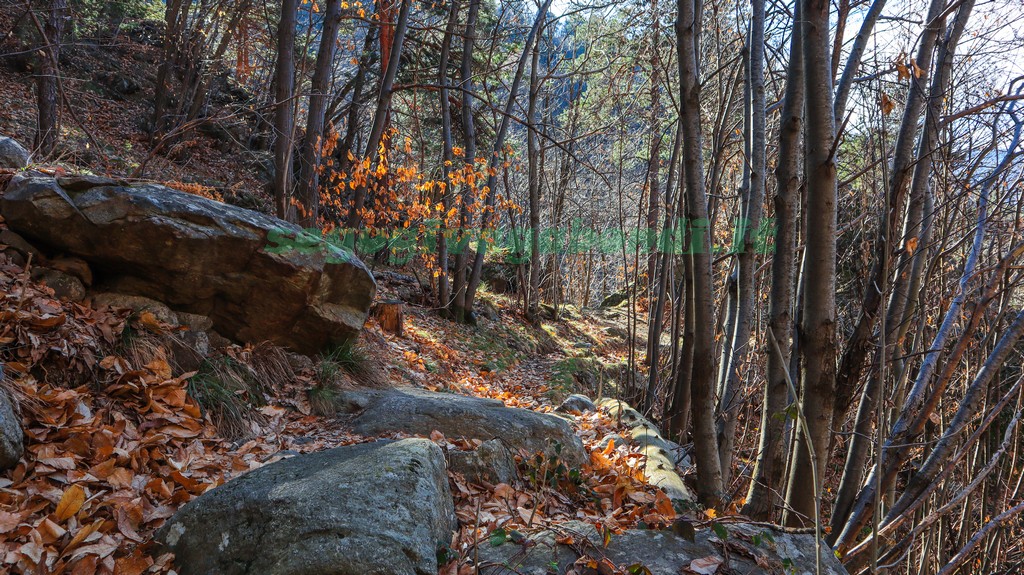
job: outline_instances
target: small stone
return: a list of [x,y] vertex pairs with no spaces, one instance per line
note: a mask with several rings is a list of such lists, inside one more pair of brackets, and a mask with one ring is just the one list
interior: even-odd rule
[[296,353],[287,352],[286,355],[290,368],[296,373],[314,369],[315,365],[313,360],[308,356]]
[[0,168],[9,169],[21,169],[26,167],[30,163],[31,156],[28,150],[12,138],[0,136]]
[[628,301],[628,294],[622,292],[618,292],[609,295],[603,299],[600,305],[600,308],[605,309],[617,307]]
[[45,266],[57,270],[76,277],[86,286],[91,286],[93,282],[93,274],[87,262],[79,258],[71,257],[57,257],[47,261]]
[[31,277],[38,282],[45,284],[53,290],[55,297],[66,301],[79,302],[85,298],[86,292],[85,287],[80,279],[74,276],[55,269],[44,267],[33,267],[31,271]]
[[179,316],[166,305],[158,301],[141,296],[107,292],[92,295],[92,302],[94,307],[101,307],[105,306],[116,309],[129,309],[137,313],[148,311],[158,320],[172,326],[180,325]]
[[578,414],[596,411],[597,408],[593,401],[586,396],[581,394],[572,394],[565,399],[555,410],[561,413]]
[[460,473],[468,480],[475,483],[485,482],[493,484],[510,483],[519,476],[514,457],[507,447],[499,440],[493,439],[482,443],[476,450],[462,451],[454,451],[449,454],[450,468],[454,471]]

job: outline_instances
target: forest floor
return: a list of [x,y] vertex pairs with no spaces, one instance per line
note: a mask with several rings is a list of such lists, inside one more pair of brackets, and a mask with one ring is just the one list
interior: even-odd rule
[[[316,392],[329,378],[332,386],[407,385],[498,399],[507,405],[549,413],[565,395],[578,391],[594,395],[602,366],[612,368],[624,358],[625,346],[606,332],[616,325],[616,310],[591,313],[565,310],[570,319],[550,320],[537,329],[524,322],[511,299],[493,294],[484,295],[498,311],[498,320],[482,319],[476,327],[454,324],[428,309],[410,306],[403,337],[386,333],[371,318],[360,339],[358,375],[332,372],[329,357],[289,370],[283,351],[265,346],[230,346],[219,351],[265,383],[245,398],[251,409],[229,423],[222,408],[198,403],[192,395],[202,378],[174,366],[164,345],[174,329],[149,315],[56,300],[48,287],[33,282],[27,269],[0,259],[0,342],[9,352],[3,386],[18,400],[26,436],[26,455],[16,468],[0,476],[0,552],[0,570],[22,573],[160,573],[172,570],[171,560],[152,543],[153,534],[182,504],[242,473],[293,455],[378,439],[349,433],[342,420],[315,407]],[[498,530],[503,534],[582,518],[611,532],[642,524],[668,526],[677,515],[666,495],[643,481],[643,456],[626,445],[598,446],[606,435],[620,431],[618,423],[600,411],[575,417],[574,424],[592,457],[575,483],[564,476],[552,485],[528,480],[537,463],[527,453],[517,456],[523,480],[514,484],[469,483],[462,475],[449,474],[460,523],[444,573],[469,573],[473,548]],[[434,434],[429,438],[446,450],[476,448],[476,442]],[[392,286],[382,281],[382,298],[393,294]]]

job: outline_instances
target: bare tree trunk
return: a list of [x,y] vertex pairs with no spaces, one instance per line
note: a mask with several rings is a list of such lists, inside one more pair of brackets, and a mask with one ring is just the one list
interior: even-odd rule
[[296,188],[296,195],[302,206],[299,222],[303,227],[312,228],[318,225],[320,200],[319,177],[325,129],[325,115],[328,102],[328,93],[331,83],[336,43],[341,21],[341,0],[330,0],[327,4],[327,8],[321,30],[321,39],[314,68],[309,99],[306,130],[300,148],[300,158],[299,175]]
[[[217,65],[221,62],[235,34],[239,29],[239,25],[247,14],[253,0],[241,0],[232,9],[233,11],[231,17],[224,28],[213,54],[209,61]],[[192,93],[187,115],[184,121],[188,121],[198,118],[206,102],[209,89],[209,82],[212,75],[209,69],[209,65],[198,63],[199,73],[195,88]]]
[[443,208],[439,220],[437,239],[437,280],[437,306],[444,310],[449,304],[451,296],[448,269],[447,214],[451,208],[452,198],[450,167],[454,165],[451,110],[448,70],[451,46],[453,40],[458,19],[459,0],[452,0],[449,9],[448,19],[442,43],[438,69],[439,99],[442,128],[442,176],[441,181],[444,186],[441,201]]
[[363,94],[366,76],[370,66],[373,52],[372,47],[377,35],[377,27],[370,25],[367,30],[356,73],[353,80],[352,97],[346,115],[346,134],[338,146],[335,155],[338,160],[338,172],[347,172],[350,167],[355,155],[356,138],[360,125],[359,118],[362,107]]
[[[888,195],[889,203],[881,216],[889,218],[887,225],[878,228],[890,230],[889,236],[875,238],[873,259],[861,304],[860,314],[853,332],[847,339],[840,362],[836,386],[837,390],[833,418],[837,420],[842,419],[854,397],[866,359],[872,347],[871,343],[875,320],[882,301],[882,294],[888,284],[888,270],[882,268],[883,250],[891,250],[893,239],[891,235],[902,212],[907,189],[913,169],[914,145],[917,139],[918,122],[925,103],[926,78],[911,74],[906,105],[894,148]],[[916,63],[922,70],[929,70],[936,41],[942,26],[940,16],[945,6],[945,0],[932,0],[929,8],[926,27],[919,43]],[[844,86],[846,71],[840,85]]]
[[658,272],[659,254],[658,247],[658,229],[661,198],[660,187],[662,130],[661,126],[660,77],[661,68],[660,51],[660,15],[658,7],[658,0],[652,0],[650,10],[651,23],[650,96],[651,101],[650,118],[651,143],[648,164],[648,181],[649,195],[647,219],[648,236],[647,293],[650,303],[648,334],[647,357],[649,370],[648,381],[648,389],[644,396],[643,405],[645,412],[655,400],[653,393],[657,388],[663,310],[657,310],[656,305],[664,305],[663,298],[659,298],[660,290],[660,282]]
[[[460,73],[460,86],[462,90],[462,120],[464,135],[465,161],[467,169],[474,169],[477,146],[475,124],[473,113],[473,95],[472,66],[476,35],[476,27],[481,0],[470,0],[469,9],[463,40],[463,54]],[[455,258],[453,284],[453,300],[448,308],[456,322],[467,322],[466,313],[467,308],[466,299],[468,284],[467,265],[468,257],[465,236],[472,222],[473,216],[469,209],[469,205],[472,199],[472,189],[468,183],[463,186],[458,229],[456,238],[460,248]]]
[[540,291],[541,277],[540,236],[541,153],[537,135],[537,103],[540,87],[539,71],[540,61],[540,42],[536,42],[533,48],[526,123],[527,139],[530,239],[530,255],[529,278],[526,296],[526,315],[529,321],[539,327]]
[[[480,227],[482,234],[490,229],[490,215],[493,211],[497,196],[496,189],[498,168],[502,160],[505,140],[529,54],[532,47],[537,41],[538,35],[553,0],[546,0],[540,7],[533,25],[525,40],[524,50],[520,57],[510,90],[509,96],[488,160],[488,177],[485,185],[491,192],[487,196],[481,218]],[[471,321],[475,294],[481,280],[482,269],[487,247],[487,241],[480,241],[478,245],[466,287],[465,298],[461,309],[457,311],[457,316]]]
[[154,115],[152,121],[152,132],[155,140],[161,135],[163,128],[163,117],[167,107],[169,98],[169,89],[168,82],[176,56],[180,34],[180,29],[183,24],[184,13],[187,9],[187,3],[182,0],[167,0],[165,11],[165,29],[162,58],[156,76],[154,100]]
[[[404,40],[407,29],[411,0],[401,0],[401,5],[395,25],[394,34],[381,82],[373,123],[364,153],[366,157],[370,158],[370,172],[373,172],[377,164],[378,149],[384,137],[391,109],[391,102],[394,82],[400,62]],[[356,188],[353,199],[353,204],[349,214],[347,224],[348,228],[354,230],[359,229],[368,189],[368,185],[361,185]],[[380,37],[385,38],[383,32]],[[383,26],[389,25],[382,22]]]
[[290,212],[288,203],[291,193],[291,169],[292,143],[294,124],[294,107],[292,102],[295,72],[294,55],[295,32],[298,6],[298,0],[282,0],[281,16],[277,34],[277,62],[275,72],[276,95],[274,125],[275,134],[274,153],[275,176],[273,185],[276,211],[279,218],[288,218]]
[[839,122],[843,118],[853,81],[860,69],[861,61],[874,27],[882,13],[886,0],[874,0],[866,14],[852,46],[850,54],[844,67],[843,72],[835,91],[834,116]]
[[[712,270],[711,237],[707,209],[707,197],[704,185],[700,107],[700,89],[698,47],[699,25],[697,0],[678,0],[678,15],[676,25],[680,74],[680,96],[683,137],[683,168],[686,182],[687,218],[691,238],[690,257],[692,273],[687,280],[691,282],[693,314],[692,348],[694,357],[689,384],[695,455],[698,478],[698,495],[703,504],[713,506],[720,501],[724,493],[714,418],[715,408],[714,388],[715,384],[714,300]],[[676,393],[681,395],[681,391],[677,386]]]
[[[964,267],[964,272],[959,289],[952,301],[916,376],[913,386],[904,401],[899,416],[883,449],[881,460],[884,464],[882,471],[875,465],[850,506],[849,517],[837,539],[842,548],[848,548],[856,534],[872,515],[872,501],[879,486],[886,490],[891,485],[895,471],[908,450],[903,444],[912,441],[913,436],[921,433],[921,414],[925,399],[925,390],[930,384],[937,365],[938,358],[954,322],[958,320],[959,312],[966,294],[968,280],[974,276],[974,268],[981,249],[981,241],[985,226],[986,200],[991,179],[983,189],[979,198],[979,219],[972,250]],[[957,44],[967,26],[975,0],[966,0],[958,9],[941,48],[939,64],[931,90],[942,93],[947,80],[944,61],[950,62]],[[926,129],[921,145],[922,151],[935,143]],[[909,222],[915,217],[914,211],[908,211],[907,218]],[[845,499],[850,496],[845,488],[839,495]],[[928,185],[922,179],[918,185]],[[901,309],[897,315],[901,319],[903,315]],[[1003,162],[999,167],[1006,169]],[[856,469],[850,473],[860,473]]]
[[736,317],[731,339],[727,339],[725,345],[731,345],[728,362],[723,372],[724,380],[720,386],[722,390],[719,407],[719,447],[724,486],[730,483],[737,420],[740,406],[741,373],[750,350],[751,328],[755,299],[755,244],[761,224],[765,192],[766,172],[766,103],[764,73],[765,0],[752,0],[752,11],[748,49],[747,108],[749,112],[749,130],[746,135],[749,158],[746,193],[741,196],[741,218],[738,226],[740,246],[736,259],[737,291]]
[[58,90],[59,60],[65,25],[68,15],[66,0],[50,0],[47,16],[43,26],[44,33],[42,39],[43,45],[40,50],[39,73],[37,80],[38,122],[34,145],[36,153],[42,157],[48,157],[54,152],[59,137],[60,123],[60,101]]
[[[673,297],[674,290],[671,281],[674,274],[673,266],[676,259],[675,246],[681,232],[678,228],[679,210],[677,203],[683,199],[681,194],[676,195],[677,189],[676,176],[682,144],[681,126],[677,119],[672,151],[669,163],[669,172],[666,184],[666,210],[663,228],[664,240],[659,243],[660,266],[658,270],[656,290],[653,297],[654,305],[650,322],[649,339],[655,341],[654,345],[649,344],[648,359],[649,373],[645,411],[650,411],[655,406],[660,379],[659,369],[661,362],[660,336],[663,330],[665,309]],[[673,352],[670,359],[674,374],[677,359]],[[672,337],[672,349],[677,349],[676,337]],[[677,309],[673,306],[675,316],[679,316]],[[675,378],[669,377],[669,385]]]
[[800,406],[809,432],[799,434],[787,490],[787,509],[782,519],[789,525],[799,525],[817,514],[817,500],[828,458],[836,380],[836,326],[835,322],[837,175],[834,157],[835,127],[832,97],[832,77],[829,56],[829,2],[825,0],[803,0],[803,24],[801,28],[803,47],[806,127],[805,148],[805,171],[807,182],[806,244],[804,270],[806,277],[800,335],[801,341]]
[[[924,247],[928,242],[931,227],[926,223],[931,216],[926,208],[930,204],[928,187],[931,176],[933,155],[938,145],[942,106],[949,85],[955,48],[966,22],[967,10],[962,19],[959,15],[950,32],[939,47],[936,68],[927,97],[927,106],[911,182],[909,198],[902,232],[903,248],[898,252],[892,291],[887,305],[885,321],[886,332],[895,334],[890,348],[881,350],[876,354],[880,362],[889,362],[899,355],[900,343],[910,324],[909,308],[920,286],[924,263]],[[854,433],[851,438],[837,499],[833,510],[831,540],[838,538],[850,512],[854,497],[860,487],[867,455],[873,439],[867,433],[871,427],[877,399],[882,390],[880,383],[873,377],[866,384],[857,413]],[[883,228],[879,236],[892,238],[890,230]],[[889,275],[888,261],[881,267],[884,277]],[[889,221],[883,221],[880,225],[887,226]],[[888,254],[881,252],[880,256],[887,258]]]
[[776,226],[768,316],[769,338],[774,338],[780,353],[774,353],[774,346],[769,342],[770,352],[767,359],[767,377],[762,414],[758,453],[743,513],[755,519],[769,520],[773,509],[780,503],[783,484],[784,411],[790,400],[786,379],[790,360],[796,275],[796,259],[797,213],[800,201],[800,185],[799,164],[804,92],[800,2],[796,2],[786,85],[782,110],[777,164],[775,172],[776,190],[774,201],[774,214]]

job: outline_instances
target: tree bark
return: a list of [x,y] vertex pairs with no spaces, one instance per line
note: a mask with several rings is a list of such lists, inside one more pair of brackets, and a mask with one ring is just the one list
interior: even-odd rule
[[[479,12],[480,0],[470,0],[468,15],[463,40],[463,53],[460,72],[460,85],[462,89],[462,109],[461,113],[464,136],[465,169],[474,170],[477,147],[475,120],[473,113],[473,95],[472,66],[476,35],[476,26]],[[454,319],[459,322],[467,322],[466,312],[467,308],[466,299],[469,278],[467,271],[468,251],[465,240],[468,229],[472,224],[473,216],[469,209],[472,198],[473,188],[467,183],[463,186],[459,216],[459,225],[456,238],[460,248],[455,258],[453,284],[453,300],[448,309]]]
[[[690,276],[693,312],[692,352],[693,359],[689,386],[699,500],[707,506],[715,506],[720,502],[724,492],[715,425],[715,341],[714,300],[712,270],[711,237],[708,216],[702,154],[698,44],[700,22],[697,16],[699,0],[678,0],[676,31],[679,57],[681,120],[683,133],[683,168],[686,182],[687,220],[691,239],[689,256],[692,268]],[[683,394],[677,387],[676,394]]]
[[719,408],[719,446],[724,486],[730,484],[736,425],[740,406],[741,373],[749,353],[755,298],[755,284],[756,242],[760,228],[765,194],[766,171],[766,103],[764,73],[765,0],[752,0],[751,26],[748,44],[747,101],[746,107],[749,111],[749,129],[746,135],[749,157],[746,193],[741,196],[741,216],[738,228],[739,252],[736,257],[737,295],[735,322],[731,339],[727,339],[725,345],[732,345],[724,371]]
[[539,73],[540,59],[539,41],[533,48],[526,122],[529,201],[530,245],[530,259],[528,289],[526,295],[526,315],[528,320],[536,326],[540,325],[539,311],[540,307],[540,288],[541,280],[540,235],[541,153],[537,135],[537,103],[540,87]]
[[444,188],[441,195],[442,212],[439,218],[439,226],[436,240],[438,253],[437,260],[437,306],[443,310],[449,305],[451,296],[448,268],[447,215],[452,205],[451,168],[454,164],[451,107],[449,100],[450,95],[448,71],[451,45],[453,41],[458,18],[459,0],[451,0],[447,22],[441,48],[438,71],[439,95],[439,104],[442,127],[442,176],[441,181]]
[[756,520],[769,520],[773,509],[781,503],[780,495],[783,489],[785,408],[791,400],[786,379],[790,361],[796,274],[798,208],[800,200],[800,172],[799,167],[804,91],[800,5],[798,1],[795,8],[788,69],[781,119],[777,165],[775,170],[776,192],[774,199],[775,237],[771,271],[772,277],[768,312],[769,338],[774,338],[780,352],[776,354],[770,341],[767,360],[767,377],[762,413],[758,453],[743,513]]
[[319,177],[325,133],[325,115],[327,106],[338,33],[341,22],[341,0],[329,0],[321,30],[321,39],[314,68],[308,106],[306,131],[300,146],[300,158],[299,175],[296,188],[296,195],[302,205],[299,221],[300,225],[307,228],[312,228],[318,225],[320,200]]
[[275,72],[275,105],[274,128],[275,132],[274,157],[275,175],[273,185],[276,211],[279,218],[289,219],[290,210],[289,201],[291,194],[291,163],[294,122],[294,106],[292,101],[295,75],[294,56],[295,31],[298,6],[298,0],[282,0],[281,16],[277,34],[277,62]]
[[[850,506],[849,515],[837,539],[840,548],[848,549],[860,528],[865,525],[873,513],[872,502],[879,486],[887,490],[894,479],[895,471],[902,462],[908,450],[905,445],[912,442],[923,426],[922,412],[926,402],[925,391],[932,382],[939,356],[950,334],[953,324],[957,321],[966,296],[968,280],[973,279],[986,223],[987,196],[992,182],[990,178],[979,195],[978,223],[971,252],[965,262],[963,275],[954,296],[914,380],[913,386],[904,400],[899,415],[882,450],[883,469],[874,466]],[[967,22],[974,7],[974,0],[966,0],[958,9],[941,48],[938,68],[931,90],[941,93],[944,89],[946,73],[942,62],[948,58],[950,63],[957,44],[967,26]],[[922,150],[929,146],[930,136],[926,133],[922,141]],[[850,498],[846,488],[838,494],[844,500]],[[908,218],[914,218],[914,211],[908,211]],[[1005,161],[996,169],[1005,169]],[[968,334],[962,334],[962,343]],[[955,357],[946,359],[955,363]]]
[[[806,134],[804,145],[807,188],[806,244],[804,257],[805,289],[799,337],[801,338],[800,408],[807,423],[808,433],[799,433],[787,491],[787,508],[782,520],[789,525],[800,525],[817,514],[816,507],[828,458],[836,380],[836,341],[835,328],[837,175],[834,157],[835,121],[833,114],[831,66],[829,56],[829,2],[825,0],[802,0],[803,24],[801,31],[803,46]],[[817,484],[811,480],[816,471]]]
[[42,157],[48,157],[54,152],[59,138],[60,122],[60,100],[58,92],[60,54],[65,25],[68,15],[67,0],[51,0],[43,27],[44,32],[42,40],[43,44],[40,50],[39,73],[37,81],[38,122],[34,145],[36,153]]
[[[926,77],[917,78],[915,74],[911,74],[906,105],[892,154],[888,195],[889,202],[880,217],[889,218],[887,224],[878,228],[890,230],[888,235],[875,238],[872,260],[856,326],[846,342],[840,362],[837,379],[833,419],[841,420],[852,402],[867,358],[871,350],[874,325],[882,300],[882,294],[888,284],[888,270],[883,268],[883,250],[891,250],[893,240],[892,233],[902,212],[907,189],[913,169],[913,158],[919,120],[925,103]],[[934,49],[941,26],[940,16],[945,6],[945,0],[932,0],[928,11],[927,24],[921,38],[915,63],[923,70],[929,70]]]
[[[510,90],[509,95],[491,151],[488,161],[488,176],[486,181],[487,195],[481,217],[480,228],[482,234],[490,229],[490,215],[493,211],[497,195],[496,190],[498,168],[502,161],[505,140],[512,117],[517,96],[524,74],[527,60],[553,0],[546,0],[540,7],[536,18],[525,40],[524,49],[520,57]],[[487,241],[480,241],[477,245],[477,249],[466,285],[465,298],[456,316],[471,321],[475,294],[481,280],[482,269],[487,247]]]

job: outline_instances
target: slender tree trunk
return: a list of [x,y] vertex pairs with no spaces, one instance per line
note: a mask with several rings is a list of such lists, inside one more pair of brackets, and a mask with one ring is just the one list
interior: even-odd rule
[[[407,29],[411,0],[400,0],[401,4],[397,20],[394,25],[394,35],[388,51],[386,66],[383,73],[372,127],[365,150],[365,156],[370,159],[370,174],[372,174],[378,164],[378,151],[384,138],[387,124],[390,115],[394,81],[398,70]],[[354,230],[361,228],[362,212],[365,205],[368,189],[368,185],[361,185],[356,188],[353,199],[353,204],[348,216],[347,227]],[[381,37],[383,43],[387,41],[382,30]],[[381,26],[388,26],[386,22]]]
[[154,105],[154,115],[152,121],[152,130],[155,141],[161,134],[163,129],[163,117],[167,107],[169,98],[169,90],[168,81],[174,64],[180,33],[180,28],[183,24],[185,6],[187,3],[182,0],[167,0],[165,11],[165,30],[162,57],[157,73],[155,84]]
[[[481,0],[470,0],[468,15],[463,40],[463,54],[460,73],[460,85],[462,89],[462,120],[464,136],[465,158],[465,169],[474,171],[477,148],[472,92],[473,88],[472,73],[473,55],[475,44],[476,27]],[[449,310],[456,321],[461,322],[467,321],[466,312],[467,308],[466,299],[468,284],[467,266],[468,252],[466,237],[469,228],[472,224],[473,216],[469,209],[474,189],[467,183],[463,186],[459,218],[459,225],[456,238],[460,248],[455,257],[453,284],[453,299]]]
[[[659,370],[661,362],[660,336],[664,329],[664,317],[666,308],[672,300],[674,291],[671,280],[674,274],[673,266],[676,259],[676,243],[681,233],[678,227],[678,217],[680,210],[676,205],[683,194],[677,194],[676,176],[682,144],[681,126],[677,120],[666,185],[666,208],[662,236],[657,247],[660,263],[658,269],[656,290],[653,297],[654,304],[648,339],[656,341],[656,345],[649,345],[648,362],[650,373],[648,380],[646,411],[650,412],[654,407],[657,397],[660,378]],[[672,368],[673,374],[675,369],[675,354],[671,354]],[[672,336],[672,349],[677,349],[676,338]],[[669,384],[674,380],[670,377]],[[674,312],[678,312],[673,305]]]
[[[931,216],[926,207],[930,205],[929,181],[931,177],[933,156],[937,148],[943,102],[949,85],[955,48],[967,19],[958,17],[949,34],[940,45],[936,62],[936,68],[927,97],[927,107],[914,166],[902,236],[903,247],[897,255],[892,291],[887,305],[885,322],[887,334],[891,333],[895,336],[887,349],[876,354],[880,362],[891,362],[902,348],[901,342],[910,324],[909,308],[920,286],[924,263],[924,247],[928,242],[931,227],[927,223]],[[838,538],[850,512],[854,497],[860,487],[867,455],[872,439],[868,433],[871,428],[876,402],[882,386],[873,376],[866,384],[857,413],[854,433],[851,440],[832,518],[832,541]],[[889,276],[887,261],[881,268],[884,276]],[[881,237],[892,237],[889,230],[883,228]]]
[[530,239],[530,260],[526,315],[529,321],[535,325],[539,326],[541,270],[540,233],[541,157],[541,153],[537,135],[537,103],[540,87],[539,71],[540,63],[540,42],[536,42],[533,49],[526,123],[527,139]]
[[447,307],[451,298],[448,267],[447,215],[451,208],[452,196],[450,169],[454,164],[451,111],[448,69],[452,44],[458,19],[459,0],[451,0],[445,32],[442,42],[438,73],[440,111],[442,124],[442,175],[441,182],[444,187],[441,198],[442,212],[439,218],[439,227],[437,237],[437,277],[438,281],[437,302],[438,307],[443,309]]
[[352,97],[346,115],[346,134],[337,148],[335,156],[338,160],[338,172],[348,172],[355,157],[356,136],[359,132],[360,123],[359,119],[361,110],[366,77],[371,63],[373,52],[372,48],[377,35],[377,27],[370,25],[367,30],[357,69],[353,80]]
[[806,130],[805,145],[805,172],[807,180],[807,224],[804,272],[806,276],[801,329],[800,408],[806,420],[809,434],[799,433],[787,491],[788,508],[783,518],[787,524],[798,525],[815,516],[817,500],[828,458],[836,380],[835,288],[836,280],[837,171],[834,156],[835,126],[832,97],[832,76],[829,55],[829,2],[825,0],[803,0],[803,25],[801,31],[803,46]]
[[289,217],[289,200],[291,193],[291,169],[292,143],[294,124],[294,107],[292,102],[295,72],[294,55],[295,33],[298,5],[298,0],[282,0],[281,16],[277,34],[277,62],[275,72],[276,95],[274,123],[275,136],[274,153],[275,176],[273,186],[277,216],[284,219]]
[[[857,530],[869,520],[873,512],[871,503],[878,487],[888,489],[894,478],[894,470],[900,465],[908,450],[905,445],[921,432],[923,425],[921,413],[925,398],[925,390],[931,383],[940,351],[943,347],[965,297],[967,279],[974,275],[974,270],[985,226],[986,199],[991,180],[983,187],[979,202],[979,219],[971,254],[965,264],[964,276],[930,347],[914,380],[913,386],[900,409],[900,414],[883,449],[881,460],[884,464],[882,471],[875,465],[853,502],[849,504],[849,515],[837,540],[842,548],[848,548]],[[959,8],[939,51],[939,58],[931,90],[940,99],[948,79],[946,67],[950,65],[958,42],[965,30],[974,6],[974,0],[966,0]],[[935,143],[934,136],[927,127],[918,151],[929,150]],[[907,211],[907,229],[911,229],[922,215],[923,208]],[[855,488],[851,480],[838,495],[845,501],[850,499],[849,492]],[[902,319],[904,310],[900,308],[893,316]],[[851,467],[848,471],[853,474],[863,473]],[[926,180],[919,180],[918,185],[927,186]],[[926,162],[926,167],[931,168],[930,162]],[[921,178],[927,178],[927,174],[921,174]],[[919,193],[924,194],[926,190],[922,188]],[[841,508],[840,512],[847,512],[846,508]]]
[[774,339],[780,353],[774,353],[775,345],[768,341],[767,376],[762,414],[758,453],[743,513],[754,519],[769,520],[773,509],[782,501],[780,495],[783,489],[785,408],[791,400],[786,379],[790,360],[796,273],[796,257],[797,215],[800,199],[800,175],[799,164],[804,92],[800,2],[796,3],[787,77],[781,119],[778,158],[775,172],[776,190],[774,201],[775,233],[774,252],[771,269],[772,277],[768,315],[769,337]]
[[[683,167],[686,183],[687,217],[691,238],[689,256],[693,273],[687,278],[691,282],[693,315],[692,349],[693,359],[689,387],[699,499],[706,505],[713,506],[720,502],[724,492],[715,425],[715,379],[714,303],[710,225],[708,219],[702,152],[698,42],[700,27],[698,0],[678,0],[678,15],[676,25],[680,74],[680,96],[683,137]],[[684,393],[677,387],[676,394]]]
[[[837,380],[833,419],[841,420],[852,402],[867,358],[871,350],[874,325],[882,300],[882,294],[888,284],[888,271],[882,268],[883,250],[891,250],[893,239],[891,235],[902,212],[907,189],[913,169],[913,157],[919,119],[925,103],[927,77],[911,74],[906,104],[894,148],[888,195],[889,203],[881,216],[889,218],[887,225],[878,228],[890,230],[889,236],[876,238],[873,250],[873,259],[861,304],[859,317],[852,333],[847,339],[840,362]],[[925,71],[929,70],[934,49],[942,24],[940,17],[945,6],[945,0],[932,0],[928,11],[927,24],[920,41],[916,61],[917,65]],[[844,86],[846,70],[840,84]]]
[[648,389],[644,396],[643,408],[647,412],[655,399],[654,394],[658,385],[660,345],[663,310],[657,310],[656,305],[664,305],[664,299],[659,297],[661,284],[658,272],[659,255],[658,232],[661,199],[660,190],[662,130],[661,123],[662,112],[660,98],[661,83],[660,36],[660,13],[658,7],[658,0],[651,0],[651,24],[650,97],[651,101],[650,118],[651,141],[648,164],[648,181],[649,195],[647,219],[648,236],[647,247],[648,252],[647,271],[647,294],[650,304],[647,353],[648,371]]
[[[538,35],[553,0],[546,0],[539,8],[537,16],[525,41],[524,50],[520,57],[510,90],[509,95],[493,145],[488,163],[487,189],[492,192],[487,195],[481,217],[481,234],[490,230],[490,219],[497,197],[496,189],[498,168],[502,161],[505,140],[512,117],[517,96],[525,70],[526,63],[533,45],[537,42]],[[475,294],[481,280],[482,269],[488,242],[482,241],[477,243],[477,248],[466,286],[465,300],[456,316],[471,320]]]
[[325,135],[325,115],[327,106],[338,33],[341,22],[341,0],[329,0],[321,30],[321,39],[314,68],[307,112],[307,126],[300,148],[300,163],[296,194],[302,206],[299,222],[303,227],[312,228],[318,225],[320,199],[319,180],[322,152]]
[[60,124],[60,99],[58,91],[59,60],[65,25],[68,15],[67,0],[50,0],[46,19],[43,25],[44,34],[42,39],[43,45],[39,52],[39,73],[37,80],[38,122],[34,145],[36,153],[41,157],[48,157],[54,152],[59,138]]
[[731,341],[732,349],[724,374],[719,409],[719,447],[724,485],[730,484],[736,425],[740,407],[741,374],[750,350],[751,326],[754,313],[755,293],[756,242],[761,224],[765,191],[766,173],[766,103],[764,73],[764,42],[765,8],[764,0],[753,0],[749,46],[747,105],[750,117],[749,130],[746,135],[749,150],[748,181],[746,192],[741,198],[741,216],[738,228],[741,253],[737,254],[737,313]]
[[874,0],[866,14],[853,44],[841,77],[835,91],[834,114],[837,121],[841,121],[844,116],[849,95],[853,85],[853,81],[860,69],[861,61],[874,27],[882,13],[886,0]]
[[[242,0],[233,8],[233,12],[222,32],[213,53],[209,61],[217,65],[221,63],[227,50],[230,45],[235,33],[239,30],[240,24],[247,14],[253,0]],[[198,118],[207,100],[211,75],[208,65],[201,65],[200,72],[188,109],[186,121]]]

